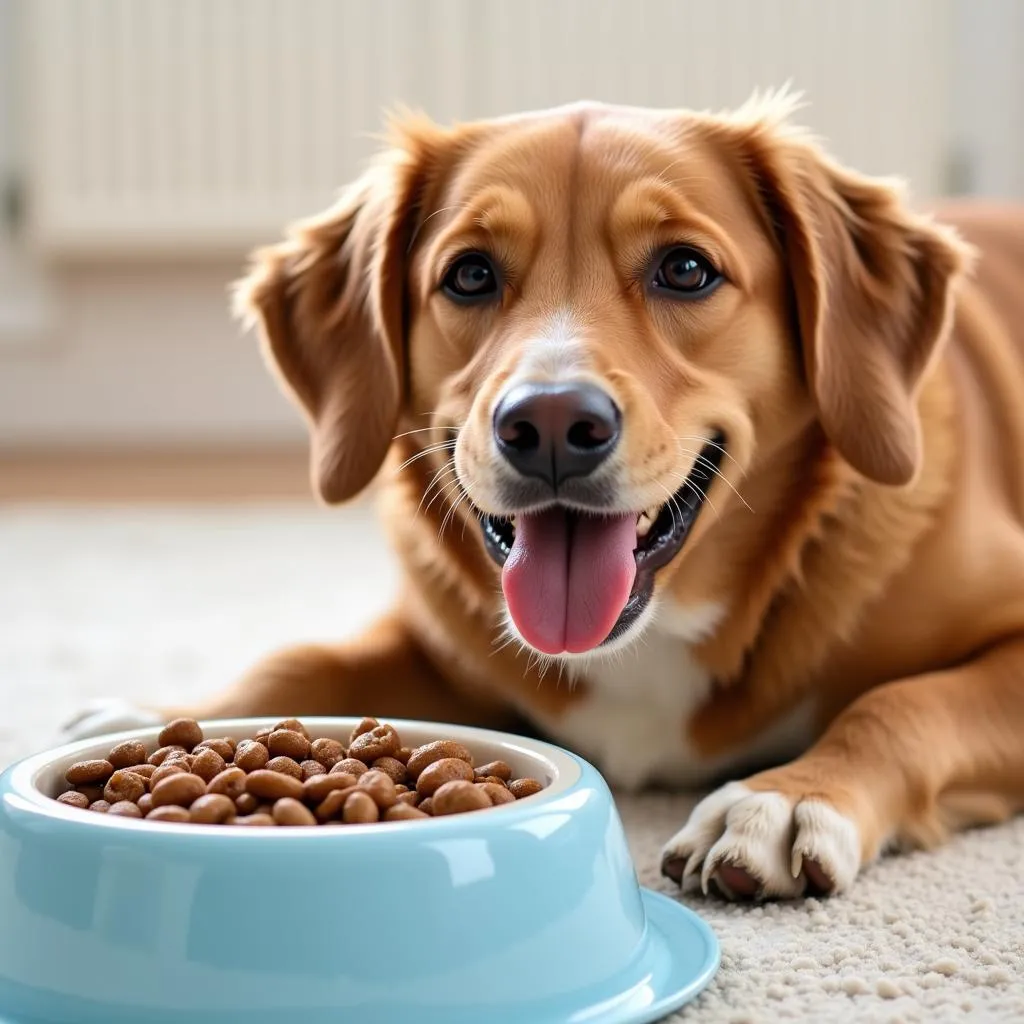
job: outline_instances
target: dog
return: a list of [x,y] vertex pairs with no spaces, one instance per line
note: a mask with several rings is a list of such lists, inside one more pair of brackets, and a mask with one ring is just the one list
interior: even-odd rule
[[[284,242],[260,249],[236,293],[239,312],[257,323],[270,364],[309,422],[313,485],[326,503],[348,501],[377,479],[383,519],[404,573],[394,611],[355,641],[278,652],[203,707],[167,709],[160,716],[371,714],[504,727],[530,726],[593,759],[615,787],[722,785],[701,801],[664,850],[663,872],[686,888],[713,887],[728,898],[784,898],[840,892],[886,847],[935,845],[953,830],[1007,819],[1024,798],[1024,248],[1024,211],[961,203],[928,216],[910,209],[897,184],[846,170],[793,122],[794,101],[775,93],[725,115],[586,104],[447,127],[406,112],[392,122],[387,147],[327,212],[295,225]],[[100,713],[78,723],[80,733],[111,722]]]

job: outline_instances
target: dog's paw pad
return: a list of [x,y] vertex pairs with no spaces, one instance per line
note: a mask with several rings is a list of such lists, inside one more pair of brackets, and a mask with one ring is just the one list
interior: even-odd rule
[[62,727],[61,734],[64,741],[69,742],[118,732],[151,727],[160,724],[161,718],[156,712],[142,708],[127,701],[118,699],[97,700],[85,706]]

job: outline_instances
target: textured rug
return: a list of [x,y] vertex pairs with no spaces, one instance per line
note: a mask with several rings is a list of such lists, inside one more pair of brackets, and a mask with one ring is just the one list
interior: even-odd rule
[[[298,640],[335,638],[371,619],[386,603],[396,580],[366,507],[331,512],[309,508],[7,508],[0,513],[0,766],[51,742],[58,724],[91,698],[117,696],[178,701],[224,684],[266,650]],[[885,859],[867,871],[847,897],[785,905],[734,907],[710,899],[690,902],[717,932],[723,949],[722,969],[704,996],[672,1020],[718,1024],[767,1021],[866,1022],[1024,1021],[1024,820],[960,837],[938,852]],[[657,875],[659,845],[684,821],[694,797],[655,795],[619,800],[642,883],[672,893]]]

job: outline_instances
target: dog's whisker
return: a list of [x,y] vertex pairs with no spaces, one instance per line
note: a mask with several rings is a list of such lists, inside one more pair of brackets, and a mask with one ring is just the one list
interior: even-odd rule
[[754,513],[753,509],[732,482],[710,461],[698,451],[684,447],[679,447],[677,438],[677,448],[681,453],[694,456],[696,464],[707,470],[715,477],[719,478],[730,489],[749,512]]
[[446,441],[430,445],[415,454],[406,460],[393,471],[397,474],[418,460],[441,451],[454,449],[455,441]]
[[699,435],[677,435],[674,440],[681,441],[695,441],[699,443],[703,446],[711,447],[721,452],[723,456],[738,466],[740,465],[737,459],[730,453],[725,445],[716,442]]
[[402,432],[395,435],[392,439],[393,441],[398,439],[416,434],[434,432],[435,432],[444,428],[436,426],[427,426],[429,427],[418,428]]

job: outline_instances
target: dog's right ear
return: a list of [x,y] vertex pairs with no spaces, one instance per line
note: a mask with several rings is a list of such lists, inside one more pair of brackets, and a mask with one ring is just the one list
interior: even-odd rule
[[336,503],[354,496],[371,481],[382,464],[395,433],[403,397],[406,261],[421,184],[429,151],[429,140],[422,126],[417,138],[386,152],[322,214],[292,226],[285,242],[255,251],[250,272],[235,288],[236,313],[259,324],[265,353],[308,420],[311,438],[311,469],[314,485],[325,502]]

